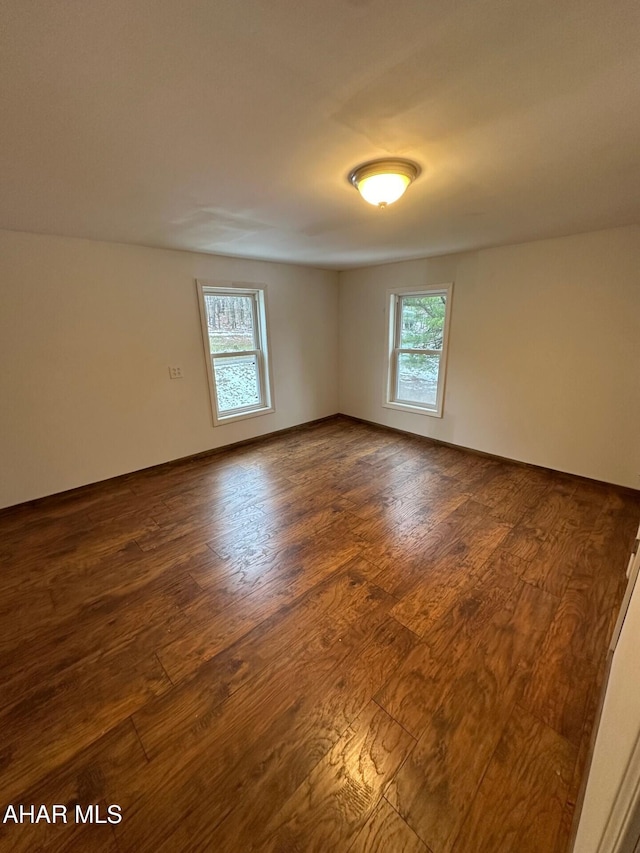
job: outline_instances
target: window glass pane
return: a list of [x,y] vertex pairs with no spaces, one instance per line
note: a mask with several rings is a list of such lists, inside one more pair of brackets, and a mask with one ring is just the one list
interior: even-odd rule
[[244,351],[257,349],[255,334],[254,301],[251,296],[239,295],[214,294],[208,293],[204,297],[210,348],[211,353]]
[[406,296],[401,298],[400,303],[401,314],[400,321],[400,348],[427,349],[438,350],[442,349],[443,343],[446,296],[442,294],[421,296]]
[[222,413],[243,407],[254,406],[260,403],[259,381],[257,360],[256,356],[239,356],[213,359],[217,395],[218,411]]
[[436,407],[438,375],[440,359],[440,355],[433,355],[400,353],[398,357],[398,367],[396,397],[398,401],[418,404],[432,407]]

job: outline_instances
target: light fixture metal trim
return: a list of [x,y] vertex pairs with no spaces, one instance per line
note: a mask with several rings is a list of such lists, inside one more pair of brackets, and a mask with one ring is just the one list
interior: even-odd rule
[[[365,200],[374,205],[383,208],[399,199],[407,188],[421,173],[421,168],[417,163],[403,158],[383,158],[363,163],[354,168],[349,174],[348,180],[360,193]],[[393,176],[400,179],[396,184],[395,191],[387,198],[382,197],[377,194],[367,193],[363,191],[370,179],[381,178],[383,176]]]

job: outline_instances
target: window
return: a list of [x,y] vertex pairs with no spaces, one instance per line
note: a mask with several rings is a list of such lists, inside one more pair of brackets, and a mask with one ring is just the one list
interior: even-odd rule
[[384,405],[391,408],[442,417],[443,406],[448,330],[453,284],[447,284],[410,291],[396,291],[389,294],[389,340],[387,386]]
[[213,411],[214,425],[273,411],[269,374],[266,319],[265,290],[264,286],[231,283],[216,285],[198,282],[198,288],[202,327]]

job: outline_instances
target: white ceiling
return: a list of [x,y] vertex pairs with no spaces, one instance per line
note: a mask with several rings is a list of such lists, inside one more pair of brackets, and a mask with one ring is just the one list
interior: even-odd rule
[[[303,263],[337,269],[578,232],[640,222],[640,3],[632,0],[200,0],[3,0],[0,15],[0,227],[4,228]],[[382,212],[364,203],[345,178],[352,167],[364,160],[394,154],[418,160],[424,173],[396,206]]]

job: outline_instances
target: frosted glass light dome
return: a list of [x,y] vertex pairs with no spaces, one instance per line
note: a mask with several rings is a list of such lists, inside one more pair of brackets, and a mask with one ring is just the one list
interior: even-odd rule
[[418,165],[408,160],[389,159],[367,162],[357,167],[349,174],[349,180],[360,193],[364,200],[373,205],[383,208],[399,199],[413,180],[419,175],[420,169]]

